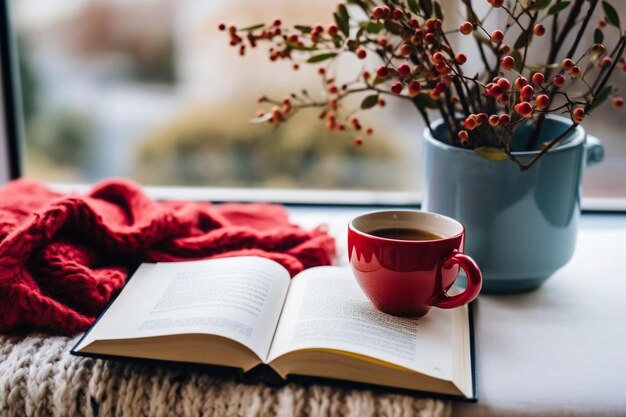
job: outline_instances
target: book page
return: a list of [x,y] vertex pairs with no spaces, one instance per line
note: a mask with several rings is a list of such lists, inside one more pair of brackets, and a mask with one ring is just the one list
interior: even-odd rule
[[262,359],[266,358],[289,285],[290,277],[286,269],[276,262],[258,257],[234,257],[222,259],[142,265],[88,337],[80,346],[86,345],[91,340],[138,338],[156,336],[197,333],[218,335],[234,340],[248,347]]
[[292,281],[270,352],[268,362],[290,352],[307,349],[328,349],[345,351],[374,358],[442,379],[453,380],[453,365],[452,338],[454,310],[431,309],[425,317],[417,319],[396,317],[377,311],[363,293],[349,268],[336,267],[316,267],[298,274]]

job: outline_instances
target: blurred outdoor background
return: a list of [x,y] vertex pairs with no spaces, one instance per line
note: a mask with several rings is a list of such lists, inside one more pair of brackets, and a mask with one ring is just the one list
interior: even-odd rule
[[[302,112],[281,128],[248,123],[258,107],[255,98],[264,94],[279,98],[304,88],[314,93],[321,89],[315,65],[303,65],[299,71],[293,71],[289,62],[270,63],[264,48],[252,50],[242,59],[228,44],[228,35],[217,30],[218,22],[234,23],[241,27],[281,17],[285,23],[329,23],[337,0],[298,1],[290,0],[9,0],[11,23],[17,46],[25,139],[25,175],[55,183],[89,183],[111,176],[124,176],[148,185],[183,185],[187,186],[352,189],[419,192],[421,185],[421,136],[424,127],[413,107],[389,99],[386,108],[366,112],[361,118],[376,131],[361,147],[354,147],[350,133],[328,133],[316,116],[319,111]],[[587,130],[601,138],[608,154],[604,163],[588,171],[584,193],[595,196],[626,196],[626,139],[624,135],[624,115],[607,106],[584,122]],[[361,66],[349,55],[340,62],[339,79],[351,80]],[[457,1],[442,1],[453,24],[459,15]],[[351,104],[358,109],[359,100]]]

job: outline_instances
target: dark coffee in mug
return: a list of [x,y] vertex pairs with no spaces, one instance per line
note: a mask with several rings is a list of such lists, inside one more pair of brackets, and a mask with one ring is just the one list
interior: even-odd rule
[[416,241],[431,240],[439,240],[445,238],[442,236],[425,230],[414,228],[409,228],[393,227],[391,228],[382,228],[369,231],[368,234],[387,239]]

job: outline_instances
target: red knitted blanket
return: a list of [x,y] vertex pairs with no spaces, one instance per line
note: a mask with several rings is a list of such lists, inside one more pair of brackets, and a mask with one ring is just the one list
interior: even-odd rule
[[140,262],[177,261],[244,255],[262,256],[279,262],[293,274],[312,266],[330,264],[335,251],[334,240],[321,227],[309,232],[289,223],[286,211],[282,206],[266,204],[220,204],[185,202],[158,203],[146,196],[138,185],[122,180],[107,181],[96,186],[85,196],[56,194],[38,182],[19,180],[0,188],[0,332],[16,330],[34,330],[68,334],[86,330],[111,298],[124,284],[129,274]]

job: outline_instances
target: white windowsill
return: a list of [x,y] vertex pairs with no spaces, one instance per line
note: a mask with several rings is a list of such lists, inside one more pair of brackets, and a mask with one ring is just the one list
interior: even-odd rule
[[[233,188],[145,186],[144,188],[150,197],[160,200],[182,200],[223,202],[227,201],[240,202],[270,202],[290,204],[377,206],[418,206],[421,200],[421,193],[400,192],[326,190],[294,190],[272,189]],[[613,198],[587,197],[582,199],[582,209],[591,211],[626,212],[626,198]],[[58,184],[49,185],[57,191],[67,193],[71,192],[84,193],[92,186],[86,185]]]

